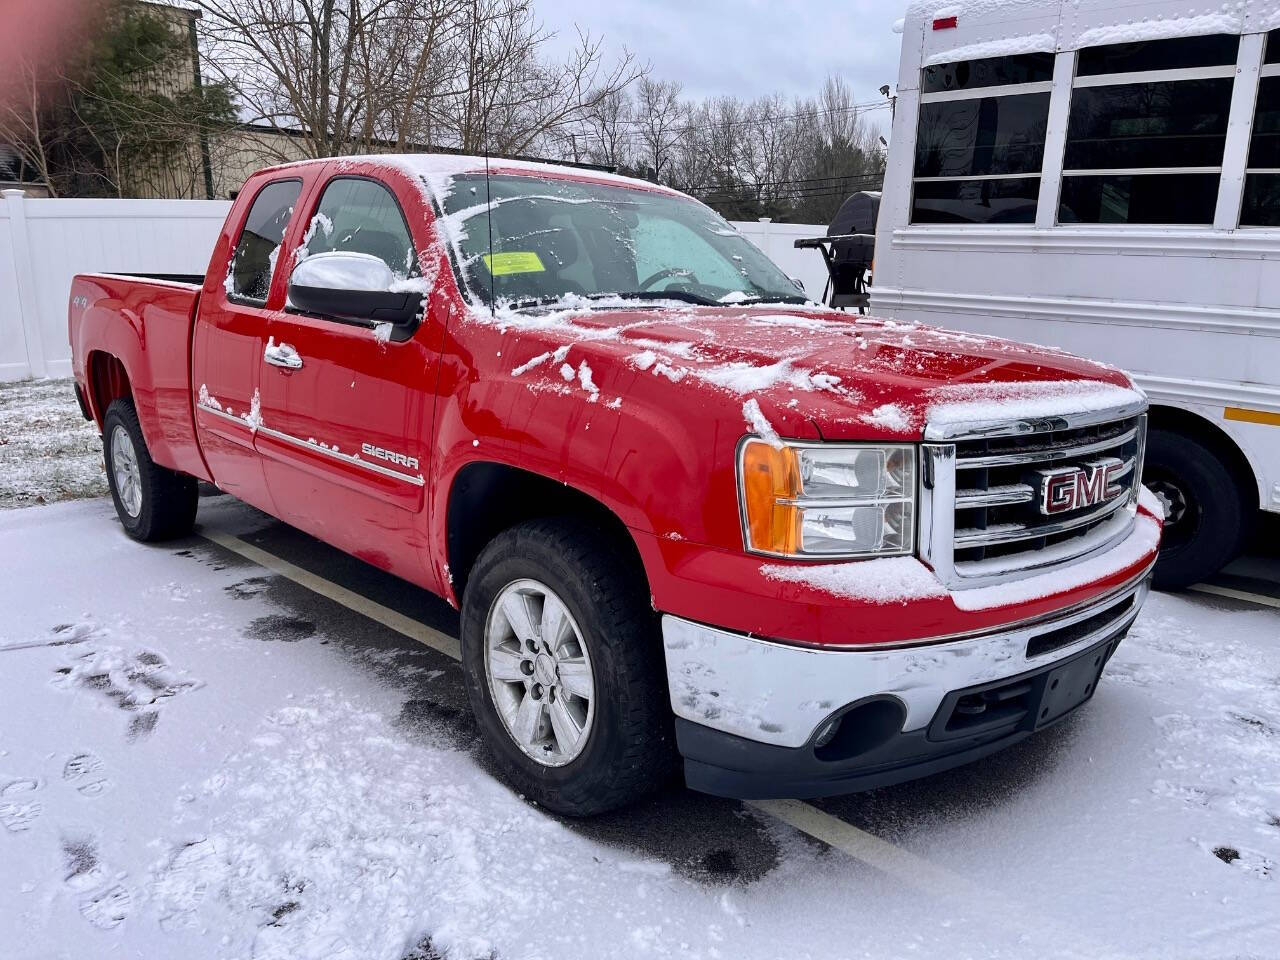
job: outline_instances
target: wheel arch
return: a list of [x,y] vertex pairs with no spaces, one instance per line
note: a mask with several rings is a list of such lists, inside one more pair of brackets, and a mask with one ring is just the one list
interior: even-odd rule
[[494,461],[474,461],[463,466],[453,477],[448,492],[445,525],[445,548],[449,586],[460,601],[472,567],[484,547],[501,532],[521,522],[542,517],[571,516],[592,520],[617,542],[641,576],[645,576],[643,560],[634,538],[622,519],[604,503],[579,489],[531,471]]
[[121,359],[104,350],[94,350],[89,353],[86,364],[89,392],[88,401],[95,421],[101,431],[107,409],[114,400],[133,398],[133,385],[126,367]]

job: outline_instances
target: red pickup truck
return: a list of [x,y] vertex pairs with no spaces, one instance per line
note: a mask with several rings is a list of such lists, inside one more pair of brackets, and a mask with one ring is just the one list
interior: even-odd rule
[[977,759],[1059,720],[1087,700],[1146,597],[1162,513],[1140,484],[1147,403],[1123,372],[1043,348],[848,315],[819,307],[757,249],[702,203],[657,185],[584,169],[450,156],[388,156],[309,161],[266,169],[250,177],[231,210],[204,277],[77,276],[68,315],[77,393],[86,415],[100,425],[113,498],[126,533],[144,542],[191,532],[201,479],[459,607],[468,695],[487,744],[516,788],[554,810],[581,816],[627,803],[664,783],[680,764],[691,788],[740,798],[822,796],[894,783]]

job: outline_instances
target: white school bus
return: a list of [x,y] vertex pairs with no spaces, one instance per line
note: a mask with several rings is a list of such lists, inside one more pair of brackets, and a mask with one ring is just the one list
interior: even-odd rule
[[1175,588],[1208,576],[1238,552],[1262,509],[1280,513],[1280,2],[1251,0],[1188,10],[1185,2],[1074,0],[970,0],[958,3],[913,3],[905,19],[889,162],[877,224],[872,313],[1052,345],[1126,368],[1151,397],[1144,480],[1165,503],[1168,526],[1156,583]]

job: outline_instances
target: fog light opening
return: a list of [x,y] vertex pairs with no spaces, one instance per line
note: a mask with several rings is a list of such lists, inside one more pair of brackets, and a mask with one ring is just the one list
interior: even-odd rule
[[868,753],[882,746],[900,733],[907,714],[902,703],[890,696],[860,702],[846,708],[825,722],[818,730],[813,740],[814,754],[820,760],[829,762],[845,760]]
[[834,717],[826,722],[826,723],[819,731],[814,740],[814,744],[815,748],[820,749],[828,745],[834,738],[839,728],[842,717]]

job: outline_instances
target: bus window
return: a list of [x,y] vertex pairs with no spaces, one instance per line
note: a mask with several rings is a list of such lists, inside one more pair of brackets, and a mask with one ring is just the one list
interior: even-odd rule
[[1212,225],[1215,213],[1239,41],[1236,36],[1208,36],[1112,45],[1080,50],[1072,93],[1058,215],[1059,223],[1107,223]]
[[1053,63],[1053,54],[1030,54],[924,66],[921,76],[921,95],[913,174],[912,223],[1034,223],[1044,149]]
[[1248,158],[1240,222],[1242,226],[1280,226],[1280,126],[1280,30],[1273,30],[1267,37],[1263,68],[1258,90]]

